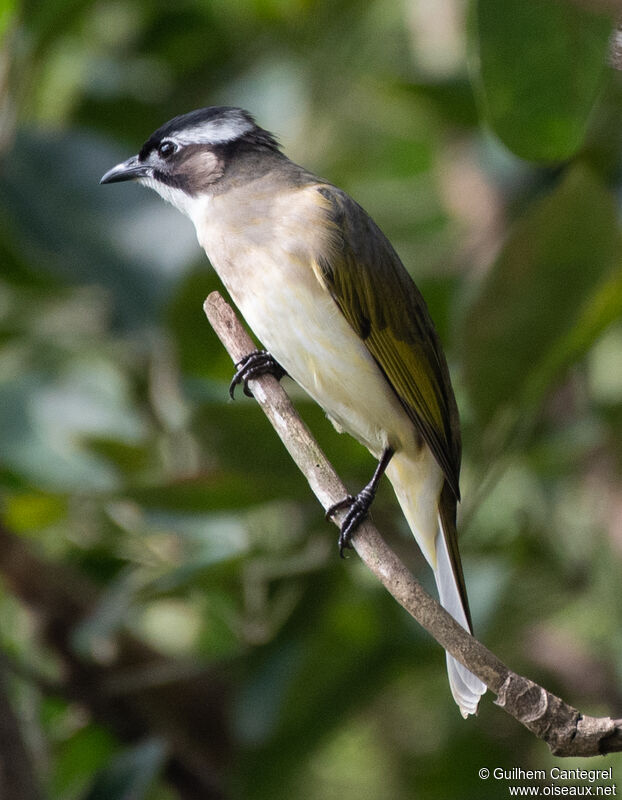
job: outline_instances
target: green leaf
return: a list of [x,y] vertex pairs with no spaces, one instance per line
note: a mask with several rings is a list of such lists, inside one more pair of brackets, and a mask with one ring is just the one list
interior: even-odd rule
[[177,342],[181,370],[189,375],[214,378],[222,376],[233,375],[233,366],[229,357],[209,325],[203,310],[203,302],[209,293],[215,289],[223,292],[223,287],[215,272],[211,269],[207,260],[203,257],[201,266],[196,270],[188,274],[180,283],[167,309],[167,323]]
[[460,78],[441,81],[425,81],[408,83],[404,84],[406,90],[416,98],[426,101],[444,121],[459,128],[472,128],[478,125],[478,111],[472,84],[465,79]]
[[75,720],[72,716],[71,704],[58,698],[47,697],[43,699],[42,712],[46,718],[46,729],[50,743],[53,747],[54,758],[47,797],[78,797],[77,789],[89,786],[95,774],[105,766],[118,751],[119,747],[113,735],[106,730],[94,724],[82,724],[75,727]]
[[0,5],[0,39],[2,39],[9,28],[9,26],[15,22],[17,14],[17,4],[16,0],[1,0]]
[[129,489],[124,496],[135,501],[145,508],[162,510],[186,512],[212,512],[225,509],[238,509],[279,498],[292,490],[295,481],[277,483],[270,474],[249,476],[247,472],[229,470],[213,472],[209,476]]
[[64,518],[68,509],[68,502],[66,496],[35,490],[23,491],[5,496],[3,518],[6,525],[13,530],[19,532],[33,531],[53,524]]
[[622,268],[613,274],[607,276],[596,286],[580,311],[576,325],[543,362],[532,378],[529,388],[532,394],[540,392],[544,387],[538,385],[573,361],[579,358],[588,351],[608,326],[620,319],[622,312]]
[[471,308],[464,326],[466,378],[477,417],[482,425],[492,416],[508,409],[520,410],[521,415],[537,409],[544,396],[561,371],[585,352],[610,322],[622,313],[622,296],[619,267],[622,256],[614,198],[587,169],[578,166],[571,171],[553,193],[535,205],[515,228],[487,279],[480,296]]
[[109,800],[113,798],[117,800],[140,800],[145,796],[163,765],[166,758],[166,747],[160,739],[150,739],[122,753],[116,758],[100,773],[96,776],[90,789],[85,795],[83,800]]
[[479,0],[476,7],[473,28],[478,64],[477,82],[485,114],[490,125],[506,146],[525,159],[551,161],[567,159],[581,146],[588,118],[599,88],[607,61],[608,44],[613,25],[609,17],[595,12],[584,4],[554,0]]

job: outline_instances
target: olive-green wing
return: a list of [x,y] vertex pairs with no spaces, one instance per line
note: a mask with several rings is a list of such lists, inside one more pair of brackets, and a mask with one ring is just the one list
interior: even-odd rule
[[361,338],[385,375],[387,380],[442,469],[446,479],[439,501],[439,512],[455,576],[469,623],[470,613],[458,546],[456,526],[456,505],[459,498],[459,481],[461,446],[458,412],[443,351],[423,298],[389,242],[367,213],[347,195],[328,183],[317,189],[325,201],[329,223],[333,230],[332,238],[316,261],[323,282],[349,323]]
[[318,190],[327,202],[327,213],[334,232],[331,242],[317,260],[322,279],[347,320],[364,342],[442,469],[455,497],[459,497],[458,485],[461,453],[458,415],[444,354],[423,298],[389,242],[366,212],[346,194],[330,185],[323,185]]

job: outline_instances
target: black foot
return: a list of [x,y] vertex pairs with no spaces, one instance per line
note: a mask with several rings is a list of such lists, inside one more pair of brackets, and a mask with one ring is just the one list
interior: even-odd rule
[[351,539],[360,523],[366,518],[375,496],[378,485],[394,453],[393,448],[387,448],[383,453],[371,480],[356,496],[348,495],[342,500],[330,506],[326,513],[326,519],[330,520],[340,509],[349,508],[342,522],[338,542],[340,556],[344,558],[344,550],[351,547]]
[[342,500],[332,505],[326,512],[326,518],[330,519],[340,510],[348,507],[348,511],[342,522],[338,541],[340,557],[344,558],[344,549],[351,549],[351,539],[359,525],[367,516],[375,495],[375,488],[368,484],[355,496],[349,495]]
[[234,399],[235,387],[242,383],[244,394],[249,397],[253,397],[248,385],[248,381],[261,375],[268,374],[272,374],[279,380],[287,373],[278,363],[271,354],[264,350],[254,350],[235,364],[236,370],[229,387],[229,393],[232,399]]

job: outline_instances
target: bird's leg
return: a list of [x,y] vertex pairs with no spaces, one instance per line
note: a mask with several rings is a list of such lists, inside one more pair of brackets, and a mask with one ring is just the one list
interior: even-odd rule
[[367,515],[375,496],[378,485],[394,453],[393,449],[388,448],[384,451],[370,482],[355,496],[349,495],[342,500],[332,505],[326,512],[326,518],[331,519],[336,512],[344,508],[350,509],[343,520],[338,541],[340,556],[344,558],[344,550],[350,547],[351,539],[358,526]]
[[248,381],[261,375],[268,374],[272,374],[279,380],[286,375],[286,371],[278,363],[270,353],[265,350],[254,350],[235,364],[236,371],[231,381],[229,388],[229,393],[232,399],[234,399],[235,387],[242,383],[244,394],[249,397],[253,397],[248,385]]

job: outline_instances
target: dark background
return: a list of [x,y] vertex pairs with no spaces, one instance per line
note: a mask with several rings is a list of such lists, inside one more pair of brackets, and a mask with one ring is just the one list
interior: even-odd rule
[[[356,558],[338,559],[335,533],[262,415],[249,399],[227,400],[231,365],[202,314],[202,300],[218,284],[186,220],[141,187],[98,186],[102,172],[135,152],[152,130],[174,115],[208,104],[242,105],[278,136],[289,156],[349,191],[384,228],[425,295],[447,351],[463,422],[461,547],[477,636],[513,669],[538,681],[586,713],[622,717],[622,420],[621,75],[607,62],[613,23],[605,5],[557,0],[403,0],[185,0],[181,2],[52,0],[23,5],[7,0],[0,15],[0,653],[0,795],[11,800],[194,800],[200,798],[359,800],[507,797],[508,781],[478,778],[479,768],[612,767],[620,780],[620,758],[561,761],[484,696],[479,716],[463,722],[448,690],[442,651],[371,578]],[[358,444],[335,431],[291,383],[285,384],[348,486],[359,488],[371,475],[372,459]],[[426,587],[432,581],[386,485],[374,506],[374,520]]]

